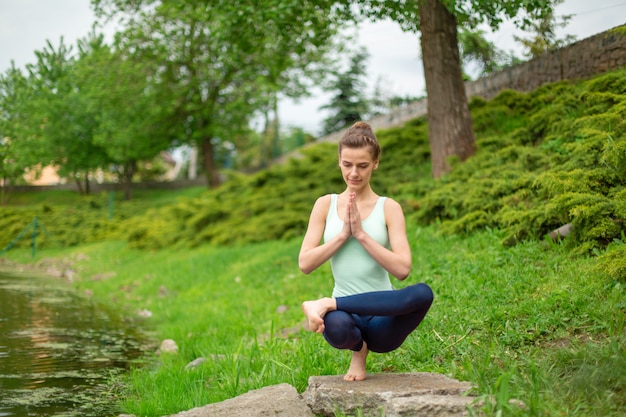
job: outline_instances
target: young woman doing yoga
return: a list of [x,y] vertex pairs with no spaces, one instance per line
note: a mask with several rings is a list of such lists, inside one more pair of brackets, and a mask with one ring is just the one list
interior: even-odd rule
[[299,255],[299,267],[307,275],[329,259],[335,283],[332,297],[303,302],[302,308],[311,330],[323,334],[328,343],[335,348],[352,350],[352,360],[344,380],[358,381],[366,379],[366,359],[369,351],[381,353],[397,349],[424,318],[433,301],[433,291],[422,282],[396,291],[392,286],[389,274],[402,281],[408,276],[411,268],[411,254],[406,232],[405,218],[400,204],[390,198],[378,196],[369,184],[372,173],[378,168],[381,150],[375,135],[368,123],[356,122],[343,136],[339,143],[339,166],[347,188],[339,194],[328,194],[318,198],[313,207]]

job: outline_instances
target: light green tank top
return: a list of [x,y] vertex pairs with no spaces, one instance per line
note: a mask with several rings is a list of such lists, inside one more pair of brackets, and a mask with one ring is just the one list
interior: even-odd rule
[[[377,263],[365,250],[356,239],[350,237],[338,251],[331,257],[330,262],[335,283],[332,295],[337,297],[372,291],[393,290],[388,272]],[[362,226],[365,232],[383,246],[389,248],[389,239],[387,227],[385,222],[384,205],[386,197],[379,197],[370,215],[362,221]],[[339,218],[337,210],[338,194],[331,194],[331,201],[324,231],[324,241],[330,240],[342,230],[344,222]]]

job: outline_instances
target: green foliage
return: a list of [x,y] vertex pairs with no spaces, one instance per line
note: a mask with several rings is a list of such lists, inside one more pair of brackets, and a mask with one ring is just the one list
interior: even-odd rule
[[599,256],[596,266],[596,269],[605,276],[607,276],[617,281],[616,288],[621,288],[626,282],[626,237],[623,231],[620,239],[615,238],[613,242],[609,244],[606,251]]
[[[196,144],[205,164],[204,168],[212,187],[219,185],[218,168],[214,158],[220,152],[219,145],[227,141],[234,145],[238,142],[230,139],[246,133],[250,120],[255,113],[266,113],[273,108],[278,94],[294,97],[305,96],[310,79],[325,69],[326,56],[335,46],[332,41],[338,30],[332,11],[323,4],[303,2],[265,1],[262,7],[246,1],[215,2],[201,3],[189,1],[180,1],[172,4],[147,0],[94,0],[92,4],[98,17],[104,22],[111,18],[121,21],[123,30],[116,35],[116,48],[140,62],[145,71],[151,98],[149,109],[159,115],[158,133],[182,143]],[[115,124],[111,127],[118,127],[121,138],[125,125]]]
[[564,242],[581,254],[604,247],[626,230],[625,190],[626,184],[626,72],[622,70],[606,74],[584,82],[550,84],[528,94],[505,91],[489,102],[474,100],[471,106],[479,149],[474,157],[460,165],[438,183],[436,188],[422,199],[421,209],[413,218],[420,223],[440,222],[445,233],[464,233],[488,227],[501,229],[505,234],[503,243],[512,244],[527,239],[539,239],[549,232],[567,223],[573,223],[573,232]]
[[343,71],[336,69],[331,74],[333,78],[324,85],[324,90],[332,94],[329,103],[319,108],[332,112],[323,122],[323,133],[328,134],[339,131],[350,126],[355,122],[364,119],[366,115],[370,113],[371,104],[365,97],[365,89],[366,85],[365,80],[367,65],[369,54],[365,48],[353,52],[349,59],[348,67]]
[[136,191],[136,199],[132,201],[123,201],[122,192],[104,192],[98,195],[83,196],[73,192],[56,191],[29,193],[12,192],[11,199],[12,206],[0,208],[0,251],[12,242],[15,247],[26,247],[32,245],[33,228],[25,232],[20,239],[15,240],[21,232],[29,226],[37,216],[39,227],[36,238],[37,248],[46,249],[80,245],[110,239],[126,239],[136,232],[133,228],[134,224],[151,210],[156,211],[160,207],[175,204],[178,199],[189,200],[206,191],[202,186],[178,191]]
[[[436,182],[431,179],[427,122],[423,119],[412,120],[401,127],[377,131],[383,150],[381,164],[372,181],[377,193],[391,196],[403,205],[409,221],[424,225],[436,223],[445,234],[468,233],[489,228],[502,230],[504,244],[511,245],[530,239],[539,240],[556,228],[571,222],[574,230],[562,243],[580,254],[594,253],[619,238],[626,229],[626,109],[626,71],[621,70],[578,83],[561,82],[545,86],[531,93],[504,91],[492,100],[474,99],[471,104],[477,139],[477,154],[463,163],[456,163],[451,173]],[[49,213],[37,207],[19,222],[7,219],[0,226],[0,243],[7,243],[37,215],[62,245],[91,242],[114,236],[126,239],[136,248],[195,247],[205,244],[230,245],[289,238],[303,235],[314,200],[323,194],[342,191],[344,184],[337,165],[336,144],[322,143],[304,147],[296,157],[257,173],[245,175],[230,171],[225,185],[190,198],[180,198],[148,209],[140,202],[136,206],[117,203],[114,219],[108,221],[106,197],[101,196],[90,202],[60,209],[49,203]],[[605,265],[608,270],[621,271],[618,266]],[[99,204],[100,210],[92,209],[91,204]],[[606,258],[606,262],[618,262],[613,258]]]
[[[525,49],[524,55],[528,58],[532,59],[537,57],[548,51],[556,50],[574,42],[576,38],[572,35],[566,35],[563,39],[559,39],[556,33],[559,29],[567,26],[572,15],[555,16],[553,11],[548,11],[543,17],[531,23],[528,32],[531,32],[529,38],[514,36],[514,39],[522,45]],[[564,2],[564,0],[553,0],[551,4],[554,7]]]
[[492,42],[488,41],[485,37],[486,32],[481,29],[476,29],[460,28],[458,32],[459,47],[459,51],[465,71],[467,71],[467,64],[474,64],[479,68],[478,76],[481,77],[495,72],[507,66],[513,58],[508,56],[504,51],[498,49]]

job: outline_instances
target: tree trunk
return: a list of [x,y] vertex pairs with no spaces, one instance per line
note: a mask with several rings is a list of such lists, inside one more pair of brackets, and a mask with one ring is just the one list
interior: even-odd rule
[[84,191],[82,185],[82,183],[78,175],[76,174],[74,174],[74,180],[76,184],[78,191],[80,195],[84,195]]
[[220,185],[220,178],[215,161],[214,154],[214,149],[213,145],[209,136],[203,136],[201,143],[201,150],[204,164],[205,172],[207,177],[208,183],[210,188],[215,188]]
[[273,95],[273,110],[274,118],[273,125],[272,148],[272,159],[279,157],[281,155],[280,142],[280,124],[278,110],[278,98],[276,92]]
[[124,185],[124,197],[126,201],[131,200],[132,192],[132,180],[137,168],[137,161],[131,161],[124,164],[124,171],[122,176]]
[[6,177],[2,177],[2,182],[0,185],[0,206],[5,206],[6,202],[5,201],[5,189],[7,186],[7,181]]
[[9,178],[5,176],[3,178],[2,176],[1,193],[1,205],[4,206],[8,204],[9,202],[10,197],[12,189],[12,184],[10,178]]
[[84,186],[85,184],[84,190],[85,188],[85,194],[88,195],[90,194],[90,187],[89,172],[90,171],[86,170],[85,175],[85,181]]
[[450,170],[449,158],[456,155],[462,162],[474,154],[475,145],[472,122],[464,86],[459,56],[456,17],[438,0],[419,0],[419,11],[422,55],[426,85],[428,106],[429,140],[430,144],[433,178],[439,178]]

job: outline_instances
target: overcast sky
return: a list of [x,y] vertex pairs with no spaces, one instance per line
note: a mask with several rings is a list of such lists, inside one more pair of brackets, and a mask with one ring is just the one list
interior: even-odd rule
[[[77,40],[89,32],[94,21],[89,0],[0,0],[0,72],[5,73],[12,59],[19,68],[35,61],[34,51],[43,49],[48,39],[56,48],[62,36],[66,44],[75,45]],[[358,41],[369,49],[368,75],[370,95],[377,80],[382,79],[386,89],[395,95],[408,96],[419,96],[425,93],[422,64],[419,58],[419,35],[404,33],[393,22],[367,23],[359,32]],[[567,27],[559,31],[560,36],[573,35],[580,40],[613,27],[626,23],[626,0],[566,0],[557,9],[557,15],[573,15]],[[319,133],[321,121],[326,115],[317,109],[328,101],[328,96],[319,93],[316,97],[298,103],[284,102],[279,106],[282,124],[302,127],[313,133]],[[505,23],[499,31],[487,37],[499,48],[507,51],[516,50],[520,56],[519,47],[513,39],[513,34],[517,33],[512,25]]]

